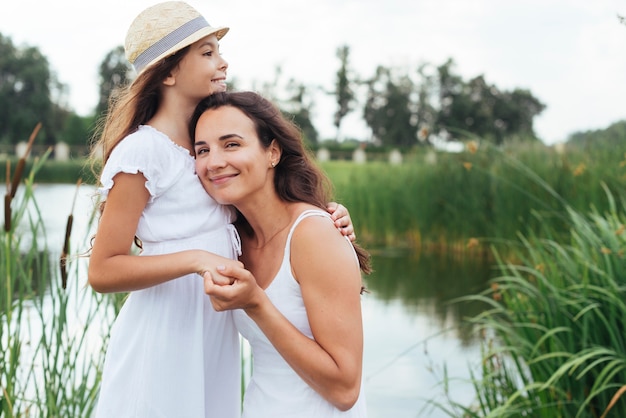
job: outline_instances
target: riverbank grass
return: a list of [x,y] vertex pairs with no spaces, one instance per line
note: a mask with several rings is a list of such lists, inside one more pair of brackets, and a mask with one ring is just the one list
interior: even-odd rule
[[[103,356],[101,339],[89,337],[95,331],[89,325],[101,321],[108,333],[107,317],[101,315],[100,305],[107,302],[102,298],[93,297],[92,292],[78,285],[77,280],[81,266],[80,259],[65,252],[64,265],[65,283],[60,276],[59,254],[48,247],[41,214],[44,209],[34,198],[33,192],[35,175],[42,166],[47,156],[33,160],[28,176],[22,180],[22,170],[16,169],[6,187],[5,204],[5,222],[0,233],[2,248],[0,255],[0,269],[3,279],[0,289],[0,401],[0,416],[12,417],[25,416],[68,417],[89,416],[95,405]],[[67,232],[71,234],[71,223]],[[69,251],[69,245],[63,248]],[[11,177],[8,169],[7,178]]]
[[459,299],[483,302],[491,307],[470,320],[483,335],[483,354],[479,369],[474,371],[477,399],[474,405],[461,405],[452,401],[446,405],[439,404],[450,416],[481,417],[609,417],[626,416],[626,333],[626,215],[609,191],[605,189],[609,209],[603,213],[594,209],[585,214],[569,208],[567,214],[569,233],[567,241],[552,240],[549,229],[540,235],[532,232],[520,236],[510,260],[496,255],[501,274],[491,282],[490,288],[481,294]]

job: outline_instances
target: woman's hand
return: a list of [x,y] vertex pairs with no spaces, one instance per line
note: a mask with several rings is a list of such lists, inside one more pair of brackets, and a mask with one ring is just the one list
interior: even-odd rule
[[210,270],[205,271],[203,275],[204,281],[205,293],[211,296],[211,301],[213,306],[216,311],[222,311],[236,309],[254,309],[265,295],[262,289],[258,286],[255,278],[248,270],[244,269],[242,264],[238,265],[229,264],[217,266],[214,271]]
[[356,236],[352,222],[348,211],[346,207],[338,203],[334,202],[330,202],[327,206],[327,210],[331,215],[332,221],[333,219],[335,225],[340,231],[343,235],[348,237],[352,243],[356,240]]

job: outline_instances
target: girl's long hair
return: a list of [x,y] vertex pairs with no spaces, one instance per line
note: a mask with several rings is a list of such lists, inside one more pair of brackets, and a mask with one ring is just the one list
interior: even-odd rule
[[[129,84],[115,89],[109,97],[108,111],[97,121],[90,152],[90,166],[95,177],[99,180],[103,169],[113,150],[124,138],[137,130],[140,125],[148,122],[155,114],[161,102],[161,84],[170,75],[172,70],[177,66],[188,51],[190,47],[185,47],[174,54],[163,59],[145,70],[133,81]],[[102,201],[99,206],[99,214],[103,213],[106,201]],[[139,248],[143,247],[140,241],[136,236],[134,242]]]
[[92,170],[98,177],[103,167],[116,145],[124,138],[137,130],[140,125],[148,122],[155,114],[162,100],[161,91],[162,82],[170,75],[172,70],[177,66],[190,48],[186,47],[174,54],[165,58],[142,72],[135,80],[128,85],[122,86],[113,91],[109,99],[108,111],[97,121],[96,130],[93,137],[90,157]]

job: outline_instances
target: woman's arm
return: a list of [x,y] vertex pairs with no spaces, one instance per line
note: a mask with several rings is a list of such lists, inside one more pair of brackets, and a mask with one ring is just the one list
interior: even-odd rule
[[311,340],[297,329],[278,311],[255,281],[253,276],[245,270],[226,268],[222,270],[223,275],[235,277],[233,286],[217,286],[205,275],[205,288],[217,310],[244,308],[291,367],[316,391],[340,410],[346,410],[352,407],[358,398],[360,389],[362,368],[363,338],[360,295],[361,277],[356,258],[350,244],[326,218],[310,217],[301,222],[293,234],[291,252],[292,268],[300,284],[308,317],[315,340]]
[[93,289],[101,293],[124,292],[150,287],[187,274],[202,271],[210,271],[218,277],[214,267],[219,264],[240,263],[200,250],[192,250],[164,255],[138,257],[130,253],[139,220],[150,196],[145,186],[146,178],[141,174],[118,173],[115,177],[115,184],[111,189],[107,198],[105,208],[100,219],[89,262],[88,275],[89,282]]

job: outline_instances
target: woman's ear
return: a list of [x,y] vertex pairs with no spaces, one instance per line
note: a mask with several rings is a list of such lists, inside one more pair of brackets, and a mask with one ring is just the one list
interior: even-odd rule
[[268,154],[271,167],[275,167],[279,163],[282,153],[282,151],[276,139],[273,139],[268,148]]

